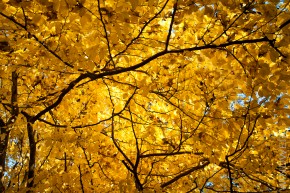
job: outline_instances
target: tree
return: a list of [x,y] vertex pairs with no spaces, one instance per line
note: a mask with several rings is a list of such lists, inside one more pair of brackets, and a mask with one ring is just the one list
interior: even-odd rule
[[117,0],[70,0],[60,1],[38,0],[0,0],[0,90],[0,125],[1,129],[0,156],[0,188],[2,192],[170,192],[268,192],[289,191],[290,178],[289,145],[289,120],[290,40],[290,1],[268,0],[224,0],[220,1],[212,0]]

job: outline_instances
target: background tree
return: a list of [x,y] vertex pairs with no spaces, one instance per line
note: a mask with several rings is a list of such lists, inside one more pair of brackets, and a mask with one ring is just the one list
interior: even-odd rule
[[163,192],[266,192],[289,191],[290,178],[289,167],[289,84],[290,2],[275,0],[230,1],[200,0],[195,1],[183,0],[124,0],[112,1],[72,0],[60,1],[38,0],[34,1],[14,0],[0,0],[0,79],[1,99],[0,188],[2,192]]

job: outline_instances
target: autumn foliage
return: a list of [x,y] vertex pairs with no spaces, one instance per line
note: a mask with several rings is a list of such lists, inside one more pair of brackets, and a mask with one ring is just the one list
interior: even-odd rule
[[267,192],[290,191],[290,177],[289,138],[290,116],[290,1],[266,0],[84,0],[0,0],[0,160],[0,192],[7,192],[156,192]]

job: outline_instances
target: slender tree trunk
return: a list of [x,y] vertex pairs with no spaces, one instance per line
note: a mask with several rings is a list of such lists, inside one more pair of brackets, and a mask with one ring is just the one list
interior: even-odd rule
[[4,174],[5,170],[6,163],[6,154],[8,143],[9,135],[9,131],[6,126],[3,120],[1,118],[0,120],[0,127],[1,131],[0,136],[1,136],[0,143],[0,180],[0,192],[4,192],[5,190],[5,185],[3,183]]
[[29,193],[34,191],[30,189],[35,186],[34,185],[35,167],[36,155],[36,147],[35,134],[33,128],[33,123],[35,122],[34,117],[23,111],[21,113],[26,117],[27,123],[27,130],[29,142],[29,151],[30,149],[29,158],[29,163],[27,175],[27,188],[29,188],[29,190],[26,192]]
[[[35,167],[36,153],[36,144],[34,136],[34,132],[33,128],[32,123],[28,121],[27,125],[27,129],[29,141],[30,154],[29,165],[28,172],[28,176],[27,187],[29,188],[33,188],[34,184]],[[27,192],[31,192],[30,190]]]
[[3,183],[6,164],[6,157],[8,144],[10,131],[9,126],[14,123],[19,113],[17,101],[18,93],[17,88],[18,84],[17,86],[18,75],[16,71],[13,71],[12,74],[11,96],[11,108],[10,112],[11,116],[6,123],[0,118],[0,166],[0,192],[4,192],[5,191],[5,187],[4,183]]

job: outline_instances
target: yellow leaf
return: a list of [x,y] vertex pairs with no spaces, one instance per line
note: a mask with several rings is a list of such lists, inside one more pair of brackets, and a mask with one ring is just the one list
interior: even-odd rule
[[82,27],[86,27],[86,26],[91,24],[91,15],[87,13],[83,15],[80,19],[80,23]]

